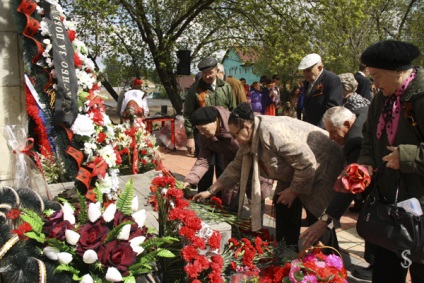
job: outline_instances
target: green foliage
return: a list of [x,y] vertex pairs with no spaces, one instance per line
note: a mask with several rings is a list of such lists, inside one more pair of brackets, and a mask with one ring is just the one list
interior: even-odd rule
[[122,227],[128,224],[133,224],[133,222],[129,221],[125,221],[121,223],[113,228],[108,234],[108,235],[104,241],[103,244],[111,241],[117,239],[117,237],[121,231]]
[[62,252],[67,252],[73,254],[74,252],[72,248],[65,242],[54,238],[51,238],[46,241],[48,244],[48,245],[61,251]]
[[96,201],[101,202],[99,203],[103,203],[103,193],[100,187],[98,186],[97,185],[94,189],[94,192],[96,196]]
[[79,200],[80,208],[78,220],[80,224],[87,223],[88,218],[88,214],[87,203],[85,196],[81,195],[79,191],[77,190],[76,190]]
[[31,239],[35,240],[40,243],[44,243],[45,241],[45,235],[43,233],[39,234],[35,232],[31,231],[32,232],[27,232],[26,231],[25,236]]
[[22,212],[24,212],[20,214],[20,218],[24,221],[28,223],[31,227],[33,231],[37,234],[41,234],[42,228],[44,224],[44,223],[41,217],[35,212],[30,210],[24,209],[22,209]]
[[271,75],[277,73],[282,77],[282,82],[294,82],[302,75],[296,69],[302,57],[309,53],[319,53],[322,57],[326,68],[338,73],[356,71],[360,54],[367,46],[376,41],[391,38],[411,41],[424,51],[423,31],[423,1],[415,0],[339,0],[303,1],[293,0],[277,1],[229,0],[215,1],[211,0],[119,1],[102,1],[94,5],[88,0],[63,0],[64,6],[78,23],[80,38],[88,43],[94,58],[101,56],[107,58],[105,74],[112,81],[118,82],[141,74],[154,76],[160,80],[177,113],[182,109],[182,101],[178,94],[175,71],[177,58],[175,52],[180,49],[188,49],[192,51],[191,62],[194,66],[201,58],[235,46],[256,46],[259,56],[255,62],[256,73]]
[[169,245],[180,241],[177,238],[169,236],[166,236],[162,237],[156,237],[148,239],[140,245],[146,250],[150,250],[152,248],[160,247],[164,245]]
[[132,203],[134,196],[134,190],[132,178],[130,178],[130,179],[126,184],[124,190],[120,196],[116,203],[117,209],[118,210],[122,212],[126,215],[130,215],[131,213],[131,209]]
[[78,280],[79,278],[78,273],[79,275],[79,270],[71,266],[63,264],[60,264],[56,269],[56,271],[61,272],[69,272],[73,274],[73,278],[74,280]]

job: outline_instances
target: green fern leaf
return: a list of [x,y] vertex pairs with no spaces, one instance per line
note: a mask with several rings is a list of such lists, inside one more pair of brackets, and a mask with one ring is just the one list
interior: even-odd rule
[[103,244],[111,241],[115,239],[117,239],[117,237],[119,234],[123,226],[125,226],[127,224],[134,224],[134,222],[128,221],[124,221],[112,229],[108,234],[108,235],[104,241]]
[[171,251],[164,249],[159,249],[158,252],[157,256],[160,257],[168,258],[172,258],[175,257],[175,253],[174,255]]
[[145,250],[149,250],[151,248],[157,248],[162,246],[166,244],[166,245],[170,245],[176,242],[179,242],[179,239],[169,236],[164,236],[166,237],[158,238],[151,238],[142,243],[141,245]]
[[26,235],[25,236],[31,239],[33,239],[37,241],[37,242],[44,243],[46,239],[44,234],[43,233],[39,234],[34,232],[28,232],[24,234]]
[[134,192],[132,177],[130,179],[126,184],[124,190],[121,195],[117,201],[117,210],[121,211],[122,212],[126,215],[130,215],[131,213],[131,209]]
[[75,268],[71,266],[63,264],[62,264],[56,267],[56,271],[63,272],[63,271],[65,272],[69,272],[75,275],[78,275],[80,271]]
[[21,214],[23,213],[20,214],[21,219],[29,224],[34,232],[38,234],[40,234],[42,230],[42,228],[44,224],[42,219],[36,212],[29,210],[25,209],[21,210],[25,213]]
[[59,239],[53,238],[51,238],[46,241],[49,245],[50,246],[59,250],[62,252],[67,252],[73,254],[74,254],[74,252],[73,250],[66,242],[58,240]]
[[80,194],[78,190],[75,191],[77,191],[78,199],[79,197],[80,208],[78,220],[80,224],[87,223],[88,218],[88,214],[86,198],[82,195]]

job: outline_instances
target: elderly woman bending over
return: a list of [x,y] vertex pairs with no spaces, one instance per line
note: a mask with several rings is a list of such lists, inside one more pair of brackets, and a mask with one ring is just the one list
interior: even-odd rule
[[[335,192],[333,188],[335,180],[343,167],[343,157],[340,149],[337,144],[329,140],[327,132],[313,125],[289,117],[275,116],[254,116],[251,107],[246,103],[241,103],[231,112],[228,122],[229,132],[238,141],[240,148],[233,162],[229,164],[221,176],[209,189],[194,196],[195,201],[211,197],[223,188],[234,186],[238,181],[240,183],[239,214],[241,211],[249,172],[253,167],[252,184],[252,200],[251,205],[252,231],[260,230],[262,216],[260,206],[260,193],[259,176],[280,181],[282,185],[278,187],[276,192],[279,196],[277,201],[284,206],[290,207],[297,196],[316,221],[324,211]],[[300,225],[292,228],[300,235]],[[282,228],[277,220],[277,230]],[[317,241],[321,239],[313,239]]]

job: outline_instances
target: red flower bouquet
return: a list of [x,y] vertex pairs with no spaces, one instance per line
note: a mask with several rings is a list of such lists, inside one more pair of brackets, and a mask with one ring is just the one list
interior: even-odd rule
[[339,176],[335,184],[334,189],[338,192],[351,193],[355,194],[363,192],[371,183],[371,178],[368,171],[365,167],[355,163],[354,163],[347,166],[342,172]]
[[160,272],[162,276],[166,276],[169,282],[180,280],[187,280],[187,282],[203,282],[202,280],[209,282],[223,282],[222,277],[223,264],[224,262],[219,252],[221,240],[221,234],[213,230],[197,216],[194,210],[189,209],[190,203],[184,199],[184,194],[183,190],[176,187],[178,185],[170,172],[164,171],[162,175],[155,177],[152,181],[151,190],[154,194],[149,200],[159,215],[159,236],[176,238],[180,239],[179,246],[167,247],[171,250],[175,250],[180,252],[181,261],[177,263],[172,264],[165,259],[160,261]]

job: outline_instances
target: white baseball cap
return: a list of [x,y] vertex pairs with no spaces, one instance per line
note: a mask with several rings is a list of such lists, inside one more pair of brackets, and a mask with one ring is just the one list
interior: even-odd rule
[[303,58],[298,67],[298,70],[304,70],[311,67],[320,62],[321,62],[321,56],[315,53],[311,53],[313,54],[309,54]]

